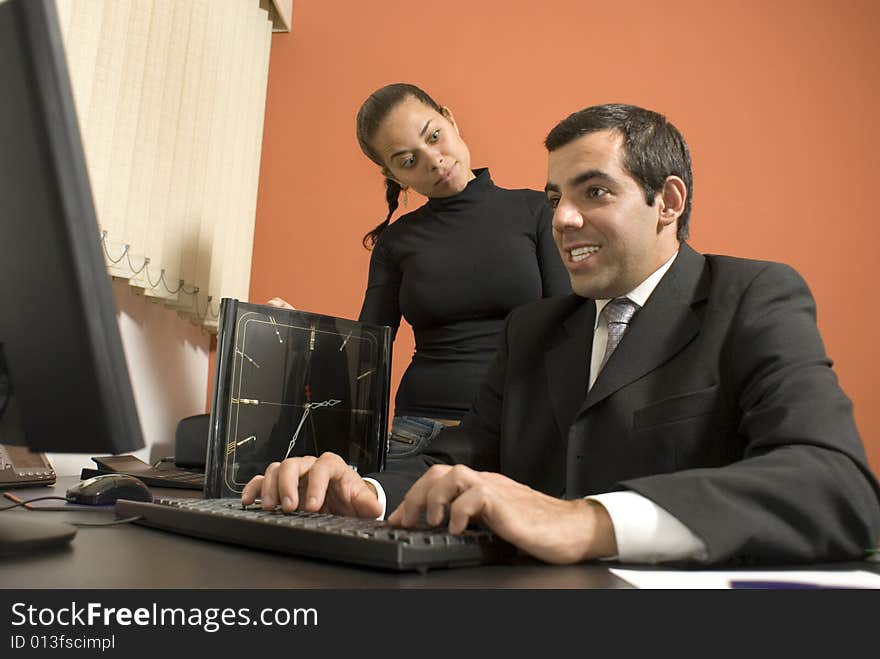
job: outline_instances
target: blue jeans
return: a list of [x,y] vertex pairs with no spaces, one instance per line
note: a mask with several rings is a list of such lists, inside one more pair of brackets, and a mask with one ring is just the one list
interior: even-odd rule
[[445,426],[438,421],[429,418],[409,416],[395,416],[392,421],[392,430],[389,437],[388,450],[386,457],[386,464],[393,460],[411,456],[422,452]]

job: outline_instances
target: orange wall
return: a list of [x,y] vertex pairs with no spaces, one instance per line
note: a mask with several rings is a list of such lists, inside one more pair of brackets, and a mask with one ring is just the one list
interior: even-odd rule
[[[678,125],[691,145],[696,171],[691,243],[699,250],[790,262],[807,278],[818,302],[820,328],[844,388],[855,402],[856,416],[875,472],[880,472],[880,408],[872,381],[880,360],[880,345],[871,326],[879,321],[872,302],[880,231],[876,214],[880,144],[877,122],[880,74],[880,4],[874,0],[685,0],[603,3],[580,0],[448,0],[438,4],[408,0],[296,0],[292,33],[273,36],[250,297],[257,303],[279,294],[301,309],[354,318],[359,313],[370,254],[361,247],[360,237],[385,216],[383,182],[376,168],[361,155],[354,136],[354,118],[359,105],[373,89],[392,81],[417,83],[453,110],[472,153],[474,167],[489,165],[497,184],[543,188],[546,160],[542,140],[548,130],[568,113],[598,102],[629,102],[664,112]],[[395,386],[412,352],[412,336],[403,331],[395,348]],[[421,201],[410,196],[410,209]]]

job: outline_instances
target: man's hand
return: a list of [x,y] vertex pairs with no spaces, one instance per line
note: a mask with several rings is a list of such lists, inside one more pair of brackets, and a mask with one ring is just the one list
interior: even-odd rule
[[262,501],[261,505],[264,510],[273,510],[278,504],[286,512],[292,512],[298,509],[310,512],[322,512],[373,519],[382,513],[375,488],[356,473],[340,456],[327,452],[317,458],[313,456],[291,458],[280,462],[273,462],[268,466],[264,475],[254,477],[243,489],[241,499],[243,505],[251,505],[258,496]]
[[471,521],[480,522],[498,535],[535,557],[547,562],[562,564],[617,555],[613,526],[606,510],[598,502],[583,499],[563,500],[546,495],[497,473],[477,472],[465,466],[434,465],[414,484],[399,507],[387,519],[394,525],[409,527],[416,525],[424,511],[428,523],[434,526],[441,525],[448,510],[450,533],[462,533]]

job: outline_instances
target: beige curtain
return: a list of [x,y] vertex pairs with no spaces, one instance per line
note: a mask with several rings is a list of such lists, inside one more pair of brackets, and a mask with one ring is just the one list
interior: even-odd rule
[[248,298],[254,224],[272,22],[258,0],[56,0],[108,270],[112,276],[127,279],[135,291],[160,301],[209,330],[216,330],[220,297]]

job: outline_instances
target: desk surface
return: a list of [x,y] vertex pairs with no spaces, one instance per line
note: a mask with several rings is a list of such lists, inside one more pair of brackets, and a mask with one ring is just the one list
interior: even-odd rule
[[[60,549],[7,558],[0,562],[0,588],[108,588],[112,589],[185,588],[350,589],[477,588],[558,589],[631,588],[628,583],[613,576],[603,564],[551,566],[523,557],[510,564],[435,570],[425,573],[397,573],[295,557],[197,539],[131,524],[96,528],[81,527],[70,545]],[[44,511],[11,510],[0,514],[0,525],[6,515],[37,515],[48,520],[95,522],[115,519],[112,508],[96,510]],[[62,477],[53,488],[21,488],[14,491],[23,498],[62,494],[79,479],[75,477]],[[811,567],[810,569],[859,569],[880,572],[880,564],[864,562]],[[201,496],[195,491],[151,488],[168,496]]]
[[[425,573],[396,573],[305,559],[211,542],[130,524],[100,528],[81,527],[69,546],[61,549],[4,559],[0,564],[0,588],[368,588],[629,588],[629,584],[615,577],[603,565],[549,566],[524,558],[512,564],[435,570]],[[2,515],[37,515],[48,520],[97,522],[115,518],[112,509],[96,511],[29,511],[21,509],[6,511]],[[14,490],[22,499],[54,494],[63,495],[67,488],[79,480],[75,477],[62,477],[53,488],[25,488]],[[151,488],[171,496],[199,496],[194,491]]]

